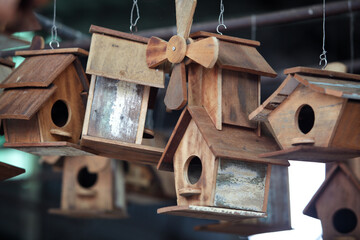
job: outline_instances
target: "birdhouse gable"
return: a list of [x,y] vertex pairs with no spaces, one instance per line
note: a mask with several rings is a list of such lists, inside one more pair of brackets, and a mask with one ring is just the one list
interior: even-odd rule
[[89,31],[93,34],[90,49],[86,72],[90,74],[113,79],[120,80],[132,83],[159,88],[164,88],[164,74],[162,69],[148,69],[146,61],[146,46],[148,39],[143,37],[125,33],[92,25]]

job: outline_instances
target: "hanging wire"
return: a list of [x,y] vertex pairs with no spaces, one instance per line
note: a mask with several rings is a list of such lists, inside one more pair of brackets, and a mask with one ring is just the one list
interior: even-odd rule
[[323,68],[324,70],[328,63],[326,53],[328,52],[325,49],[326,32],[325,31],[326,14],[326,8],[325,10],[326,4],[325,0],[323,0],[323,39],[322,52],[319,57],[320,59],[319,65],[321,66],[323,61],[324,63],[322,70]]
[[354,69],[354,59],[355,55],[354,37],[354,14],[352,10],[352,0],[348,0],[348,5],[350,16],[350,68],[349,72],[352,73],[353,73]]
[[252,40],[256,40],[256,33],[257,29],[256,20],[256,15],[252,15],[251,18],[251,38]]
[[[130,32],[133,33],[134,31],[137,32],[137,23],[140,18],[139,8],[138,4],[138,0],[133,0],[133,5],[131,10],[130,23]],[[134,11],[136,8],[136,17],[135,21],[133,21],[134,15]]]
[[220,5],[220,12],[218,21],[219,23],[216,29],[217,33],[221,35],[223,35],[221,31],[219,29],[221,26],[225,28],[226,29],[227,29],[226,25],[224,23],[224,7],[223,0],[221,0]]
[[58,49],[60,46],[60,44],[57,39],[57,34],[56,17],[56,0],[54,0],[54,9],[53,20],[53,24],[51,30],[51,41],[49,43],[50,48],[53,49],[54,49],[53,45],[55,42]]

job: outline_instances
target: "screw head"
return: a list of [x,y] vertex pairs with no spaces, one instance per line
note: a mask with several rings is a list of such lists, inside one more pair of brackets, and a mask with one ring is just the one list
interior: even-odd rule
[[173,45],[172,50],[175,51],[176,49],[175,45],[174,47]]

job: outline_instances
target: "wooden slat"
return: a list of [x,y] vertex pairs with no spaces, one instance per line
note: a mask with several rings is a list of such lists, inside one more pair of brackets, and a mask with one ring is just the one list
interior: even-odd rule
[[147,44],[149,40],[149,38],[144,37],[136,35],[118,31],[102,27],[94,25],[91,25],[90,28],[89,32],[92,33],[97,33],[115,37],[119,38]]
[[102,77],[97,77],[95,85],[88,128],[86,135],[124,142],[135,143],[139,124],[141,108],[145,86]]
[[29,57],[45,55],[64,54],[72,54],[80,56],[88,56],[89,52],[85,50],[80,48],[60,48],[56,49],[48,49],[34,50],[30,50],[16,51],[15,54],[17,56]]
[[200,38],[211,37],[215,37],[220,40],[232,43],[242,44],[256,47],[260,46],[260,42],[246,39],[239,38],[230,36],[222,35],[214,33],[207,32],[201,31],[200,31],[190,34],[190,37],[194,39]]
[[345,73],[333,71],[317,69],[313,68],[303,67],[293,67],[295,68],[291,68],[284,70],[284,74],[295,74],[295,73],[299,74],[314,75],[326,77],[343,79],[352,80],[360,80],[360,75],[354,74]]
[[19,175],[26,172],[25,171],[25,170],[21,168],[16,167],[2,162],[0,162],[0,181],[2,181]]
[[37,115],[35,115],[29,120],[22,120],[14,119],[4,120],[4,126],[6,129],[6,133],[7,141],[5,142],[12,143],[24,143],[41,142],[41,139],[39,126],[38,119]]
[[47,87],[54,81],[57,76],[61,73],[75,60],[75,56],[71,54],[64,54],[60,55],[53,55],[37,56],[28,58],[16,69],[12,73],[9,77],[0,84],[0,88],[8,88],[31,87]]
[[41,88],[21,89],[23,88],[16,89],[12,89],[4,91],[0,97],[0,119],[22,119],[29,120],[54,93],[57,88],[54,84],[48,88]]
[[190,64],[188,67],[188,105],[191,106],[202,106],[202,84],[203,72],[203,68],[201,65],[194,63],[196,64]]
[[271,67],[254,47],[244,45],[240,45],[232,43],[220,41],[219,52],[218,65],[222,68],[230,70],[239,71],[245,72],[258,75],[272,77],[276,77],[277,75],[275,71]]
[[134,83],[144,85],[160,88],[164,88],[164,75],[163,70],[157,69],[149,69],[146,62],[146,44],[94,33],[92,39],[87,66],[86,73],[125,81]]
[[353,150],[341,148],[322,147],[310,146],[299,146],[295,147],[289,148],[288,149],[260,154],[259,157],[266,158],[271,158],[302,161],[317,162],[325,163],[329,162],[340,161],[344,161],[356,157],[360,157],[360,150]]
[[191,205],[189,206],[174,206],[161,208],[157,210],[157,214],[168,214],[172,215],[188,217],[205,219],[224,220],[232,221],[241,219],[252,218],[259,218],[266,217],[266,213],[249,211],[231,209],[227,208],[212,207],[196,206]]
[[176,5],[176,15],[177,35],[178,35],[186,39],[189,37],[191,26],[193,21],[193,17],[195,10],[197,2],[197,0],[177,0],[175,1]]
[[142,142],[143,137],[144,133],[145,123],[148,107],[149,100],[150,88],[149,86],[144,86],[143,95],[140,108],[140,112],[139,116],[137,133],[135,143],[137,144],[141,144]]

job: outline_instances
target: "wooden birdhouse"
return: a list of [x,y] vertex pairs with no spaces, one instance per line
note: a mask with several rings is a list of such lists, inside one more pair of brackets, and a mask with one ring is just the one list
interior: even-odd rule
[[236,221],[221,221],[218,223],[200,226],[196,226],[194,230],[203,231],[207,231],[220,233],[235,234],[241,236],[247,236],[264,233],[291,230],[290,205],[289,183],[288,168],[284,166],[273,165],[271,171],[270,187],[269,192],[267,212],[267,217],[265,218],[244,219]]
[[3,147],[8,147],[39,155],[47,155],[70,156],[88,154],[80,148],[79,142],[84,118],[86,100],[88,88],[88,80],[76,55],[87,55],[86,51],[79,49],[57,49],[55,50],[42,50],[17,52],[17,54],[26,57],[25,61],[6,78],[0,85],[4,90],[0,97],[0,117],[3,121],[6,141]]
[[340,161],[360,156],[360,123],[359,119],[360,115],[360,76],[352,74],[301,67],[297,67],[285,70],[287,77],[281,85],[260,107],[250,114],[249,119],[266,122],[272,130],[274,136],[283,150],[271,153],[260,155],[263,157],[271,157],[285,159],[315,161],[323,162],[334,161]]
[[2,162],[0,162],[0,181],[4,181],[5,180],[19,175],[26,172],[25,171],[25,170],[21,168],[16,167]]
[[86,73],[92,74],[92,78],[83,131],[81,144],[89,148],[96,150],[96,153],[106,157],[135,162],[153,164],[157,163],[161,156],[164,146],[155,146],[142,144],[146,116],[148,107],[150,88],[164,88],[164,72],[160,69],[149,69],[146,64],[146,45],[149,39],[138,36],[95,26],[91,26],[92,39]]
[[[147,63],[150,68],[154,68],[165,62],[175,63],[171,76],[164,101],[168,109],[180,109],[185,106],[188,101],[188,106],[203,106],[206,110],[217,129],[221,131],[223,123],[238,126],[246,127],[254,129],[258,127],[257,122],[248,121],[248,115],[260,105],[260,76],[276,77],[276,73],[255,48],[260,46],[260,42],[204,32],[199,32],[189,35],[197,0],[176,0],[176,10],[177,34],[167,42],[156,37],[150,39],[147,49]],[[188,90],[186,90],[186,80],[188,84]]]
[[126,216],[125,191],[125,185],[123,167],[120,161],[113,160],[96,156],[81,156],[77,157],[67,157],[64,161],[62,186],[61,209],[51,209],[50,212],[51,213],[73,217],[96,218],[122,218]]
[[177,196],[177,206],[158,209],[158,213],[164,213],[176,215],[223,220],[232,220],[242,218],[266,217],[266,213],[269,190],[271,167],[274,164],[288,166],[288,160],[262,159],[256,156],[260,153],[276,150],[278,145],[270,138],[264,136],[259,137],[253,129],[240,128],[236,126],[224,125],[222,131],[218,131],[213,124],[205,109],[201,107],[193,106],[184,110],[166,147],[158,166],[160,170],[174,171]]
[[359,239],[360,233],[360,225],[359,221],[360,217],[360,183],[351,171],[347,168],[345,164],[341,163],[335,165],[329,173],[328,173],[324,182],[320,187],[304,210],[304,214],[321,220],[323,231],[323,240],[340,240],[342,239],[353,240]]

